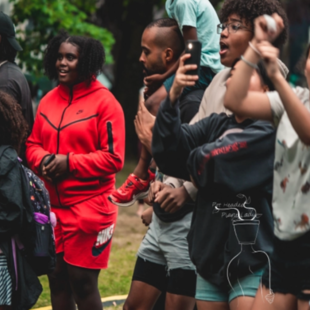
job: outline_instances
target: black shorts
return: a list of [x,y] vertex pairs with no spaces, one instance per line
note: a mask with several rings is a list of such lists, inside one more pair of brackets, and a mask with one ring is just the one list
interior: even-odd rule
[[172,294],[187,296],[195,298],[196,284],[196,270],[174,269],[167,271],[166,266],[154,263],[143,259],[138,256],[133,274],[132,281],[140,281],[148,284],[156,288],[161,291],[165,291]]
[[269,284],[269,268],[266,268],[262,280],[263,285],[272,289],[274,293],[291,294],[295,295],[298,299],[305,300],[310,300],[310,294],[303,293],[304,290],[310,290],[310,234],[308,233],[303,236],[293,241],[285,241],[275,238],[274,247],[274,252],[270,255],[271,267],[271,279]]

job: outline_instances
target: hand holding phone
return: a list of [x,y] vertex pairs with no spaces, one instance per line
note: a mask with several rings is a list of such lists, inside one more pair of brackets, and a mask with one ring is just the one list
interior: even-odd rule
[[186,43],[185,54],[190,54],[191,56],[190,58],[185,61],[185,65],[190,64],[195,64],[197,65],[197,69],[187,71],[186,74],[191,75],[198,75],[199,71],[201,54],[201,48],[202,46],[200,41],[196,40],[188,40]]
[[55,154],[51,154],[47,159],[48,160],[45,160],[43,164],[45,167],[49,165],[55,158]]

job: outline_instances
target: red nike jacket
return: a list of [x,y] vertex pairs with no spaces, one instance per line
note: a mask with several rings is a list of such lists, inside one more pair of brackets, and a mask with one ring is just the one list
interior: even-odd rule
[[40,165],[45,156],[52,153],[67,155],[69,175],[66,179],[58,182],[51,183],[43,179],[50,194],[52,207],[66,207],[77,203],[104,192],[109,193],[114,189],[115,179],[115,173],[121,170],[124,162],[125,142],[125,126],[123,110],[118,102],[108,89],[95,80],[87,87],[85,82],[75,85],[72,90],[64,85],[60,85],[48,93],[40,102],[32,132],[26,143],[26,156],[29,166],[36,174],[40,175]]

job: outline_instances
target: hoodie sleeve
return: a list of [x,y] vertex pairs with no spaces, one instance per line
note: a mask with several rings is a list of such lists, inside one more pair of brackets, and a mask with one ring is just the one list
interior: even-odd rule
[[189,180],[189,175],[186,169],[186,162],[191,151],[209,139],[209,128],[212,121],[212,117],[203,119],[202,121],[190,126],[186,124],[181,125],[180,114],[178,106],[176,105],[172,107],[168,96],[162,103],[156,118],[156,120],[153,131],[152,150],[153,157],[160,170],[167,175],[187,180]]
[[99,149],[94,152],[86,154],[80,154],[68,153],[68,164],[70,173],[79,178],[99,178],[116,173],[122,169],[124,163],[125,147],[125,124],[123,111],[117,100],[109,92],[106,96],[99,112],[98,132],[99,134]]
[[242,132],[236,133],[232,133],[211,143],[207,143],[193,150],[190,155],[187,164],[188,170],[198,188],[204,188],[209,181],[226,186],[230,190],[238,193],[249,189],[266,185],[272,180],[273,170],[274,150],[275,132],[271,125],[266,122],[258,121],[247,127]]
[[[42,131],[42,117],[36,117],[31,134],[28,138],[26,142],[26,159],[30,168],[38,175],[42,174],[41,173],[40,169],[41,163],[44,158],[50,154],[49,152],[43,149],[42,140],[43,142]],[[37,116],[38,115],[39,115],[41,110],[40,108],[41,104],[40,104],[38,108]]]

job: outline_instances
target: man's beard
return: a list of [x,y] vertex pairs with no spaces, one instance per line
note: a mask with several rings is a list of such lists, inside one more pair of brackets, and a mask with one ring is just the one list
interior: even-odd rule
[[163,68],[156,68],[152,70],[148,69],[142,64],[141,64],[143,72],[144,77],[150,76],[156,74],[161,74],[165,73],[166,70]]

